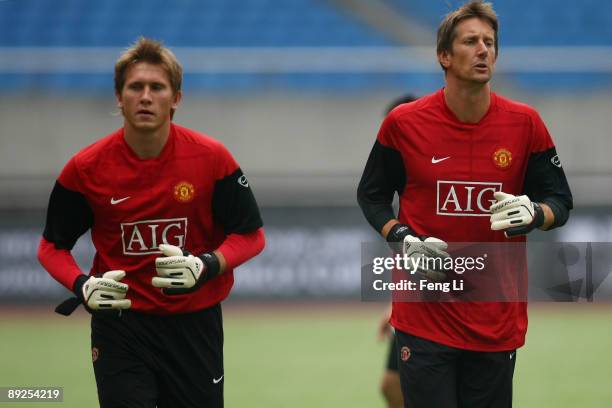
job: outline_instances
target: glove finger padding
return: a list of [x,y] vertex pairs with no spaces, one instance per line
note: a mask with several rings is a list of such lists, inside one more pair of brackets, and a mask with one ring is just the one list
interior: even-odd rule
[[404,241],[403,251],[411,257],[411,254],[420,253],[428,257],[447,258],[451,256],[446,252],[444,250],[448,248],[448,244],[440,239],[432,237],[429,237],[422,241],[417,237],[411,236],[407,236]]
[[128,289],[128,285],[119,281],[125,277],[125,271],[119,270],[105,272],[101,277],[90,277],[83,285],[82,290],[84,302],[87,307],[92,310],[109,309],[126,309],[131,307],[131,300],[125,299]]
[[158,247],[165,256],[156,258],[155,263],[157,276],[153,277],[151,282],[154,287],[162,288],[165,294],[172,294],[187,293],[196,289],[201,276],[204,270],[204,266],[203,262],[200,258],[184,252],[178,247],[170,245],[163,244]]
[[183,275],[188,272],[188,257],[182,256],[173,256],[156,258],[155,262],[156,266],[156,271],[159,276],[168,277],[179,277]]
[[540,205],[531,201],[527,195],[515,196],[502,192],[495,192],[494,197],[498,201],[490,207],[491,214],[490,221],[492,231],[503,230],[506,237],[510,237],[518,235],[523,235],[528,233],[534,229],[540,227],[544,222],[544,214]]
[[124,283],[119,282],[113,279],[109,279],[104,277],[100,278],[95,277],[91,277],[83,286],[84,299],[88,299],[93,292],[102,290],[107,292],[111,292],[125,295],[128,289],[128,285]]
[[178,247],[173,245],[165,244],[160,244],[158,248],[159,248],[166,257],[175,256],[180,256],[184,255],[184,252]]
[[444,259],[451,257],[444,250],[448,248],[447,243],[437,238],[429,237],[423,241],[417,237],[410,235],[405,237],[403,244],[403,249],[404,253],[413,259],[412,264],[417,266],[413,272],[433,281],[440,281],[445,280],[447,276],[443,268]]
[[534,215],[533,205],[530,201],[529,205],[523,205],[506,209],[493,213],[490,217],[491,222],[498,221],[505,219],[516,218],[528,218],[532,219]]
[[492,230],[503,230],[511,227],[515,227],[530,224],[533,220],[535,212],[532,205],[528,207],[523,205],[521,206],[495,213],[490,217],[491,227]]
[[495,213],[503,210],[531,203],[531,201],[526,195],[516,196],[507,193],[501,192],[495,192],[494,197],[497,202],[491,205],[490,209],[491,213]]
[[121,296],[114,292],[101,291],[97,291],[91,296],[87,306],[95,310],[104,309],[126,309],[131,307],[131,300],[125,299],[125,295]]
[[[126,275],[125,271],[121,270],[112,270],[105,272],[102,276],[102,278],[106,279],[110,279],[116,281],[121,281]],[[126,286],[127,289],[127,285],[123,284],[121,284]]]
[[434,237],[427,237],[423,242],[428,245],[424,246],[430,254],[426,255],[433,257],[438,257],[447,258],[451,256],[448,253],[444,251],[448,248],[448,244],[446,242]]
[[161,288],[184,287],[188,287],[189,283],[187,279],[179,278],[173,278],[153,277],[151,282],[154,287]]

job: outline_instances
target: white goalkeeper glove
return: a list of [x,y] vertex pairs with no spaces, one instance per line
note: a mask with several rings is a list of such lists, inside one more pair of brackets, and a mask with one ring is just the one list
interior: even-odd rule
[[411,259],[409,265],[413,266],[418,265],[414,270],[414,272],[432,281],[441,281],[445,280],[447,275],[443,268],[444,260],[451,256],[443,250],[448,249],[448,244],[442,240],[433,237],[429,237],[424,240],[412,235],[406,235],[403,241],[403,253],[407,255]]
[[83,304],[89,313],[103,313],[120,312],[131,307],[131,300],[125,298],[128,288],[127,284],[120,282],[125,276],[125,271],[121,270],[113,270],[105,273],[101,276],[92,276],[80,275],[75,281],[73,285],[73,291],[77,297],[72,297],[64,301],[56,307],[55,311],[61,315],[68,316],[73,313],[79,305]]
[[531,201],[528,196],[524,195],[518,196],[502,192],[494,192],[494,198],[498,201],[490,207],[491,215],[490,219],[491,225],[491,230],[504,230],[505,237],[509,237],[526,234],[543,225],[544,221],[544,214],[540,205]]
[[125,276],[125,271],[121,270],[113,270],[104,273],[101,277],[92,276],[84,282],[81,288],[82,300],[86,307],[92,310],[121,309],[127,309],[131,307],[131,300],[125,298],[128,290],[128,285],[124,283],[120,282]]
[[219,271],[219,262],[216,256],[211,253],[206,253],[199,257],[191,254],[174,245],[160,244],[159,248],[164,256],[155,259],[157,276],[152,278],[152,285],[163,289],[164,294],[171,295],[190,293],[194,291],[205,282],[218,275]]

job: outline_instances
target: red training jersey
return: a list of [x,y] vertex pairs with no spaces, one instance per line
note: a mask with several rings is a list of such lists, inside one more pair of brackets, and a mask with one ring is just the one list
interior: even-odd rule
[[132,302],[132,310],[160,314],[190,312],[211,306],[226,298],[233,284],[233,271],[229,269],[190,294],[167,296],[151,285],[152,276],[156,276],[154,259],[161,255],[157,245],[164,243],[175,245],[195,254],[216,250],[230,233],[245,234],[255,231],[262,226],[258,208],[247,180],[233,157],[221,143],[187,128],[172,124],[168,140],[158,158],[144,160],[137,157],[125,141],[122,128],[79,152],[65,166],[58,179],[50,200],[44,237],[58,249],[71,249],[80,235],[90,228],[92,240],[96,250],[90,275],[101,274],[109,270],[121,269],[126,271],[126,277],[121,281],[129,285],[127,296]]
[[[394,109],[383,122],[360,184],[360,197],[372,207],[368,219],[379,232],[392,217],[390,207],[373,203],[384,203],[395,190],[400,196],[399,222],[410,226],[419,235],[436,237],[448,242],[508,242],[503,232],[490,230],[489,209],[494,200],[493,193],[499,191],[517,195],[526,194],[535,202],[550,197],[555,202],[571,203],[571,195],[551,138],[535,109],[491,93],[490,109],[478,123],[470,124],[459,121],[445,103],[444,90],[435,93]],[[391,324],[401,331],[457,348],[485,351],[512,350],[524,344],[527,325],[527,306],[525,302],[439,302],[393,302]],[[527,275],[524,257],[512,265],[515,273]],[[521,237],[512,240],[520,242],[526,239]]]

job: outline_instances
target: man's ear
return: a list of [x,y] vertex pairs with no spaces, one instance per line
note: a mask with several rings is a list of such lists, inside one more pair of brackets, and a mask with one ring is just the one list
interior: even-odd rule
[[178,107],[182,99],[182,91],[178,90],[174,96],[174,101],[172,107],[172,108],[176,110]]
[[450,55],[448,51],[443,51],[439,53],[438,54],[438,60],[441,65],[446,69],[448,69],[450,65]]

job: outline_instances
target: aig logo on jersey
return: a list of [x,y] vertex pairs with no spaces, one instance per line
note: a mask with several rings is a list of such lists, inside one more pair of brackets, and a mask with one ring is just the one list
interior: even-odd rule
[[439,180],[437,183],[437,214],[448,216],[490,216],[489,208],[495,201],[493,196],[494,192],[502,191],[502,183],[490,182],[472,182]]
[[184,247],[187,230],[187,218],[177,218],[175,219],[168,219],[146,220],[130,223],[122,223],[121,226],[123,250],[123,254],[128,255],[144,255],[160,253],[158,249],[158,244],[168,244],[177,246],[181,248]]

